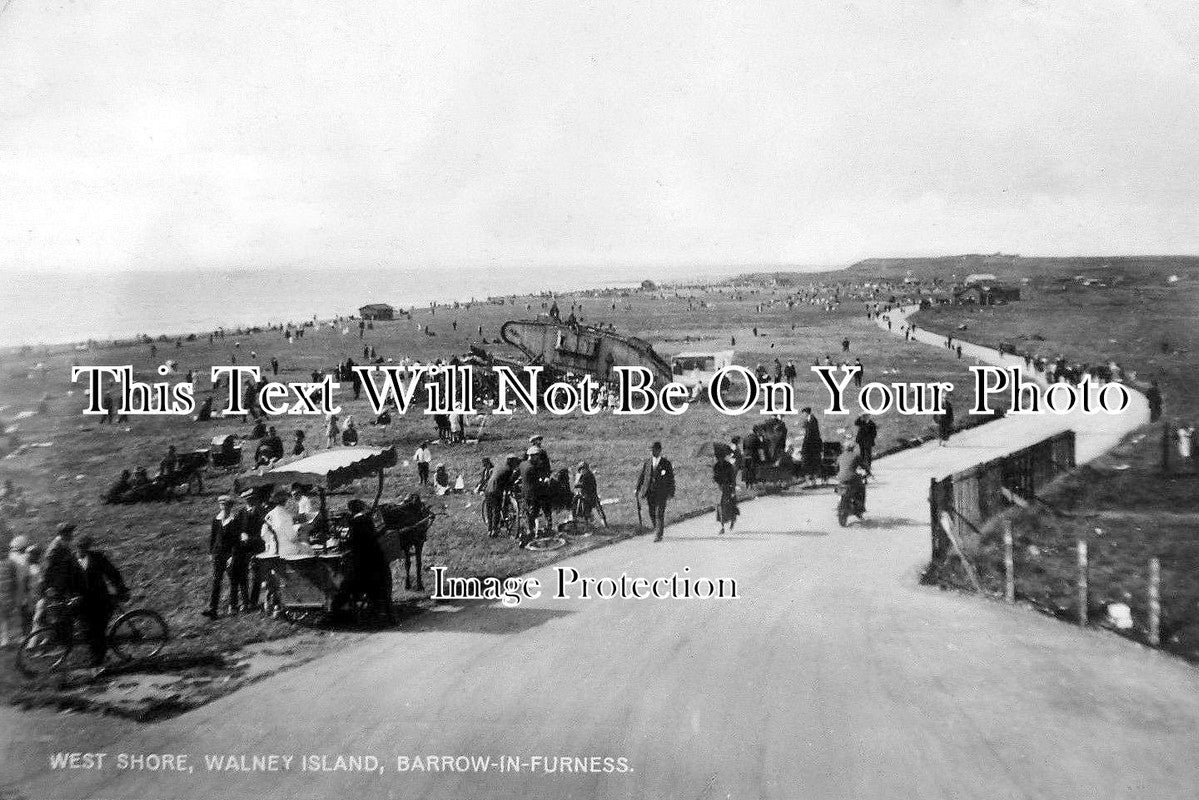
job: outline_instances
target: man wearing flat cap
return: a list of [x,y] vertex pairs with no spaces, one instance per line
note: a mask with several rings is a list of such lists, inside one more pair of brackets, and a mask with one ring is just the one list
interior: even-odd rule
[[218,510],[211,523],[208,547],[209,551],[212,578],[209,607],[202,615],[212,618],[219,616],[219,606],[223,579],[228,573],[230,586],[228,600],[230,613],[237,613],[245,594],[245,576],[235,560],[242,545],[243,535],[246,531],[246,516],[244,511],[236,507],[232,495],[225,494],[218,497]]
[[526,450],[526,458],[519,466],[518,471],[521,495],[527,526],[526,539],[537,538],[537,521],[544,512],[548,531],[552,529],[552,507],[548,501],[546,484],[551,475],[551,466],[548,456],[540,446],[533,444]]
[[70,523],[59,525],[55,536],[43,557],[42,593],[50,602],[65,602],[82,594],[83,575],[79,564],[71,550],[76,526]]
[[504,493],[511,489],[517,477],[517,469],[521,462],[520,458],[513,453],[509,453],[505,458],[504,463],[493,470],[484,488],[484,505],[489,537],[496,538],[500,536],[503,517],[502,509]]

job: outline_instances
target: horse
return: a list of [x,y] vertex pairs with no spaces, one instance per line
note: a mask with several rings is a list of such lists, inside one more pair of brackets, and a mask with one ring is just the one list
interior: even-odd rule
[[201,495],[204,491],[203,470],[209,462],[209,454],[207,450],[198,450],[193,452],[179,454],[175,470],[168,474],[159,476],[164,497],[172,497],[178,487],[186,486],[186,493],[190,495],[194,490]]
[[381,504],[379,510],[384,523],[381,544],[389,563],[403,557],[405,573],[405,589],[411,589],[413,585],[411,572],[413,555],[416,563],[416,591],[423,591],[423,548],[427,538],[428,531],[435,516],[416,493],[412,493],[400,504]]

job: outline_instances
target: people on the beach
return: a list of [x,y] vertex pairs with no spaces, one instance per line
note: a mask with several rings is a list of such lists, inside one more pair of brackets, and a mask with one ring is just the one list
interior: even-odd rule
[[14,536],[9,543],[7,556],[0,562],[0,649],[18,642],[24,633],[29,601],[30,581],[30,570],[26,551],[30,545],[26,536]]
[[219,616],[223,580],[228,577],[229,589],[227,607],[230,613],[238,613],[245,596],[245,576],[240,574],[234,561],[237,551],[241,548],[247,521],[245,512],[235,507],[234,499],[231,495],[225,494],[218,497],[218,509],[211,522],[208,546],[211,569],[211,584],[208,608],[202,613],[212,619]]
[[607,519],[599,496],[597,480],[595,475],[587,461],[582,461],[577,465],[574,486],[575,505],[581,515],[582,521],[590,522],[593,514],[598,513],[604,528],[608,525]]
[[353,498],[346,503],[350,519],[345,545],[349,555],[348,575],[342,586],[338,606],[344,605],[345,601],[356,594],[369,599],[386,621],[390,622],[394,620],[392,604],[392,583],[390,566],[379,542],[372,516],[365,502],[358,498]]
[[518,468],[521,502],[525,512],[527,531],[526,537],[536,537],[540,531],[538,527],[540,519],[544,514],[546,531],[552,530],[552,520],[553,508],[549,494],[549,483],[551,476],[551,464],[547,453],[539,445],[533,444],[527,450],[525,459]]
[[353,417],[347,417],[341,435],[341,443],[345,446],[355,446],[358,442],[358,434]]
[[871,468],[874,448],[877,438],[877,425],[871,415],[862,414],[855,421],[856,432],[854,439],[857,446],[858,456],[862,466],[868,475],[872,475]]
[[953,432],[954,420],[954,413],[952,405],[947,399],[944,404],[942,413],[936,415],[939,446],[946,447]]
[[338,444],[340,437],[340,426],[337,414],[330,414],[327,419],[325,432],[326,436],[326,445],[328,449],[332,449]]
[[451,489],[450,481],[446,466],[443,462],[439,462],[435,467],[432,479],[433,491],[438,495],[443,495],[448,493]]
[[512,489],[518,477],[518,468],[521,463],[520,458],[513,453],[508,453],[503,464],[491,472],[484,488],[484,515],[489,537],[494,539],[501,534],[500,526],[502,521],[502,505],[505,494]]
[[801,446],[801,471],[808,486],[814,486],[818,478],[822,477],[823,467],[823,442],[818,421],[810,407],[806,407],[802,409],[803,419],[803,438]]
[[288,492],[280,490],[275,492],[271,498],[272,508],[267,512],[262,529],[262,537],[265,543],[265,553],[283,558],[305,557],[312,555],[312,550],[306,536],[302,535],[291,511],[287,508]]
[[430,465],[432,458],[430,447],[431,442],[428,440],[424,440],[414,453],[413,460],[416,466],[419,485],[423,486],[428,485]]
[[1149,388],[1145,391],[1145,395],[1148,405],[1151,423],[1160,420],[1163,409],[1163,396],[1157,381],[1151,381]]
[[125,502],[125,497],[132,487],[132,474],[130,470],[124,468],[118,478],[109,488],[105,493],[102,501],[108,504],[113,504]]

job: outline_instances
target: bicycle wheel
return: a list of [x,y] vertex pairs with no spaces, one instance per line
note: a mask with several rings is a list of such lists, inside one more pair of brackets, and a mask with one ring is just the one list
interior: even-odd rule
[[523,511],[517,498],[509,495],[504,508],[505,522],[504,526],[509,536],[513,538],[520,538],[526,525]]
[[538,552],[550,551],[558,549],[565,546],[567,542],[563,536],[544,536],[532,539],[524,544],[525,549]]
[[559,523],[558,530],[577,537],[587,537],[592,535],[590,523],[586,516],[586,500],[582,496],[576,495],[573,499],[571,511],[571,518],[569,522]]
[[31,677],[42,675],[63,667],[67,662],[73,647],[73,637],[65,638],[53,628],[44,627],[32,631],[22,642],[16,654],[16,666],[21,673]]
[[111,648],[118,657],[125,661],[151,658],[160,653],[169,638],[169,630],[164,620],[158,613],[148,609],[135,609],[121,615],[110,627],[108,635]]

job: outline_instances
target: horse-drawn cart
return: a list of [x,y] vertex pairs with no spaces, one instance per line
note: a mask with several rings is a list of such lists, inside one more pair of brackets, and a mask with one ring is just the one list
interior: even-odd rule
[[[280,556],[274,553],[257,556],[266,585],[268,605],[282,616],[297,621],[322,621],[339,606],[362,607],[364,598],[347,596],[345,591],[353,562],[342,542],[348,529],[348,516],[329,514],[326,495],[359,480],[374,477],[378,480],[372,512],[378,511],[383,490],[385,469],[397,463],[395,448],[347,447],[334,449],[239,476],[238,485],[242,487],[272,489],[301,485],[315,488],[320,499],[318,516],[309,526],[316,540],[308,543],[311,554]],[[390,540],[393,535],[384,516],[380,543],[389,562],[397,557]],[[426,533],[432,518],[430,514],[423,529]]]
[[[742,475],[747,485],[769,485],[784,486],[808,478],[827,484],[837,475],[838,461],[843,449],[841,441],[822,441],[821,460],[817,474],[809,475],[805,474],[798,452],[784,450],[770,460],[761,460],[759,455],[746,453]],[[729,446],[723,442],[707,442],[695,452],[696,457],[714,455],[718,458],[724,458],[729,452]]]

